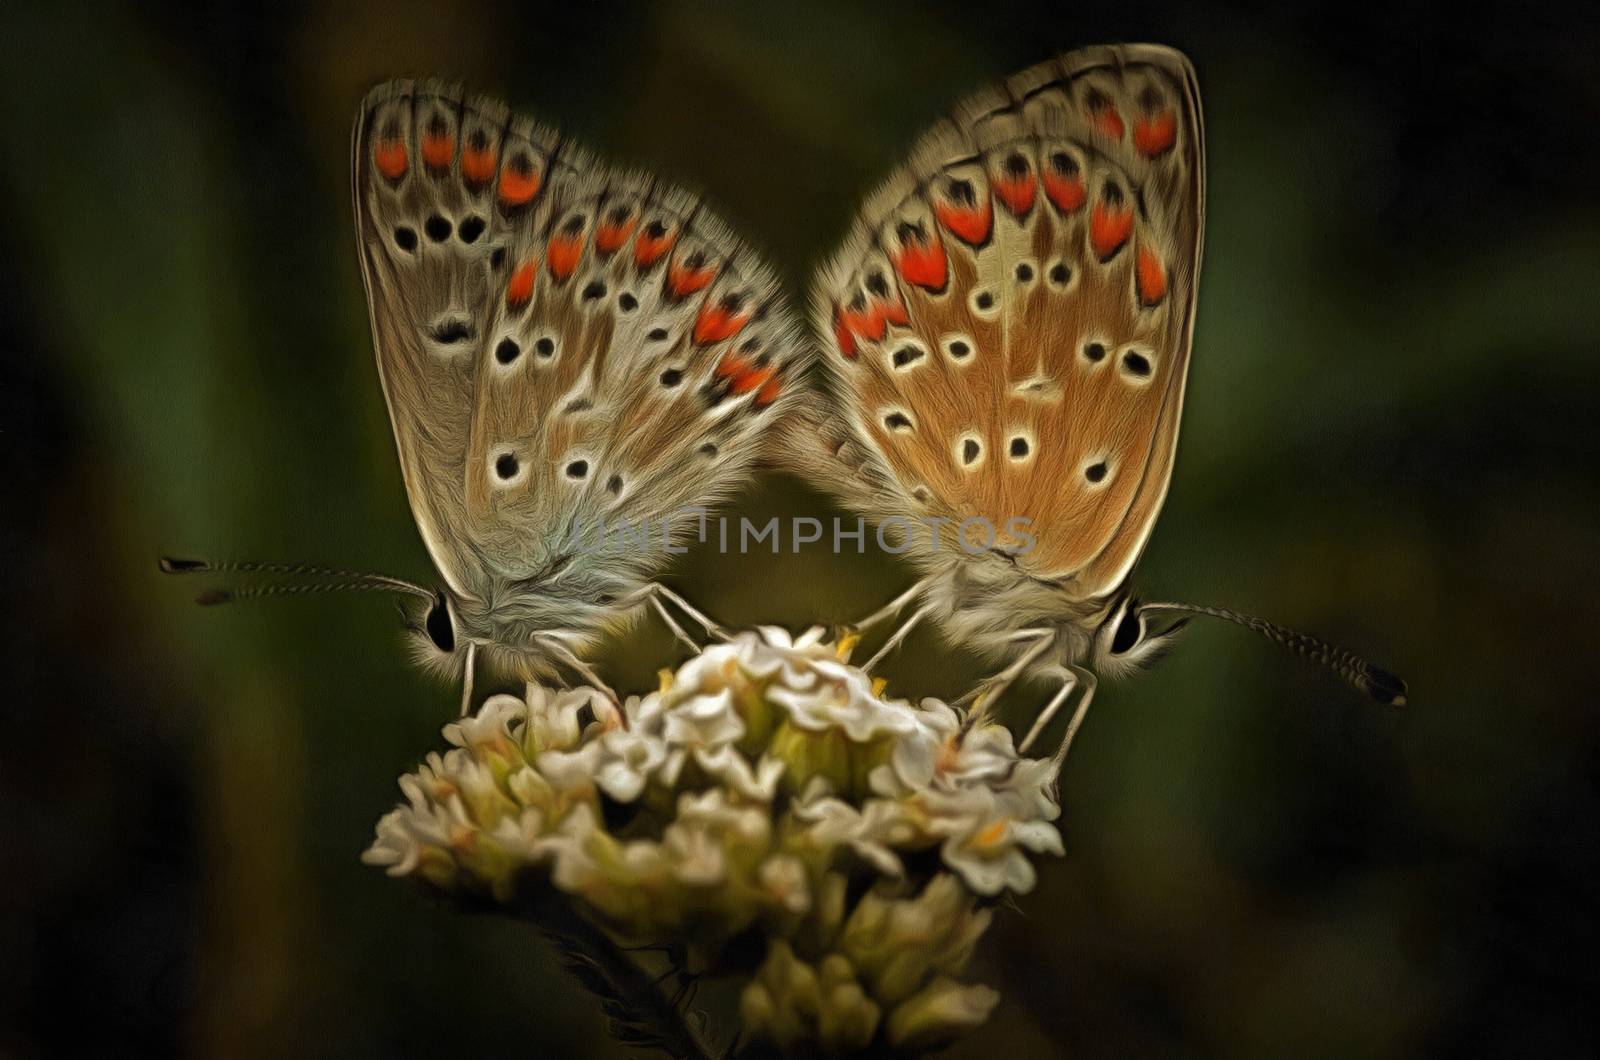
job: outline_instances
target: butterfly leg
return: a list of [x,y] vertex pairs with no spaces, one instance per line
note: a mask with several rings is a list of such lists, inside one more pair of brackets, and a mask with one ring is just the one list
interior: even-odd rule
[[911,614],[909,618],[899,626],[871,658],[862,666],[862,670],[870,672],[881,661],[890,654],[933,609],[933,604],[925,604]]
[[654,582],[645,588],[654,595],[674,605],[694,622],[704,628],[709,636],[725,642],[731,638],[728,632],[718,623],[707,616],[692,605],[680,595],[661,583]]
[[1061,686],[1041,711],[1026,735],[1017,747],[1018,753],[1025,753],[1059,710],[1079,683],[1078,678],[1068,669],[1063,668],[1052,671],[1055,676],[1059,676],[1062,680]]
[[1046,626],[1018,631],[1009,638],[1014,641],[1033,641],[1019,657],[1002,671],[984,680],[955,702],[955,706],[959,707],[971,704],[972,708],[965,725],[968,730],[984,717],[990,705],[1004,693],[1006,689],[1046,651],[1054,640],[1055,630]]
[[1073,741],[1084,719],[1097,687],[1098,681],[1093,673],[1079,666],[1072,666],[1071,671],[1083,688],[1083,692],[1061,743],[1052,760],[1058,774]]
[[537,638],[550,646],[554,654],[571,669],[589,682],[591,686],[600,691],[620,708],[621,701],[616,692],[595,674],[593,670],[575,654],[567,644],[556,633],[543,633]]
[[476,644],[469,641],[466,648],[460,715],[464,718],[470,712],[474,687]]
[[863,619],[850,624],[847,628],[851,631],[859,633],[898,613],[923,591],[932,580],[931,576],[919,580],[908,589],[877,611]]
[[652,594],[649,599],[650,604],[675,637],[693,653],[697,654],[703,650],[703,646],[695,642],[682,628],[662,603],[658,596]]

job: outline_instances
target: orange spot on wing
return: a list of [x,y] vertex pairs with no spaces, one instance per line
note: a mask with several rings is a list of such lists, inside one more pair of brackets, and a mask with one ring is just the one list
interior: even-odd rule
[[1066,177],[1047,171],[1044,176],[1044,186],[1046,195],[1061,212],[1070,213],[1081,207],[1087,199],[1087,190],[1082,180],[1075,176]]
[[761,388],[756,397],[754,402],[757,407],[764,407],[771,404],[779,395],[782,389],[782,381],[774,374]]
[[1104,105],[1091,111],[1089,116],[1093,125],[1106,136],[1114,140],[1121,140],[1126,129],[1122,117],[1114,105]]
[[834,335],[841,354],[848,359],[857,359],[857,348],[856,337],[847,324],[843,310],[836,305],[834,315]]
[[887,330],[887,320],[881,311],[876,306],[863,310],[852,310],[848,308],[840,309],[843,325],[859,338],[865,338],[875,342],[883,339]]
[[1166,294],[1167,286],[1166,272],[1157,254],[1149,248],[1141,246],[1138,253],[1136,265],[1136,277],[1139,299],[1142,306],[1151,307],[1159,304]]
[[1037,178],[1030,172],[1023,176],[993,181],[994,192],[1015,216],[1022,217],[1032,208],[1037,189]]
[[460,161],[461,171],[467,183],[475,188],[486,186],[494,175],[496,160],[494,153],[486,149],[470,149],[463,152]]
[[702,308],[697,317],[693,330],[693,341],[698,345],[707,345],[725,340],[738,333],[750,319],[749,313],[737,313],[724,308],[721,304],[713,305],[708,304]]
[[942,290],[947,284],[947,261],[942,241],[935,236],[926,242],[905,241],[895,261],[895,266],[900,275],[908,284],[934,291]]
[[595,241],[597,250],[603,254],[612,254],[628,240],[636,225],[638,219],[631,217],[622,223],[605,223],[598,228]]
[[1109,260],[1127,241],[1131,235],[1133,224],[1133,212],[1130,206],[1117,209],[1109,208],[1103,203],[1096,203],[1091,214],[1090,229],[1090,243],[1101,263]]
[[541,186],[541,174],[537,171],[513,161],[506,164],[502,169],[498,194],[502,203],[509,207],[525,205],[537,195]]
[[988,239],[992,223],[992,201],[986,197],[982,204],[966,207],[945,203],[937,203],[934,208],[936,216],[943,226],[969,245],[978,246]]
[[703,289],[710,284],[716,273],[716,268],[708,265],[695,268],[675,257],[668,265],[667,287],[668,293],[674,298],[680,299]]
[[734,377],[730,389],[732,394],[738,395],[757,391],[773,380],[776,374],[776,366],[769,366],[764,368],[747,370]]
[[1146,156],[1153,158],[1170,150],[1176,140],[1176,121],[1174,113],[1169,110],[1159,114],[1142,117],[1135,124],[1133,132],[1133,141],[1137,149]]
[[450,166],[454,153],[454,141],[449,135],[430,135],[424,138],[422,145],[422,156],[427,167],[434,170],[445,170]]
[[409,163],[407,150],[404,143],[398,140],[392,140],[378,143],[374,150],[374,162],[379,171],[389,180],[396,181],[405,176]]
[[635,243],[634,259],[636,268],[642,271],[649,268],[674,246],[677,236],[676,231],[668,231],[658,236],[652,236],[648,228],[640,233]]
[[736,378],[751,371],[753,367],[749,361],[730,351],[721,358],[714,372],[715,378],[722,379]]
[[582,257],[583,249],[583,238],[581,234],[574,236],[558,236],[550,240],[547,246],[546,257],[551,274],[556,280],[565,280],[575,272]]
[[528,303],[532,298],[538,262],[530,260],[519,267],[512,275],[508,284],[506,295],[508,305],[519,306]]
[[902,302],[895,300],[879,299],[874,302],[874,311],[888,323],[903,327],[909,323],[909,314]]

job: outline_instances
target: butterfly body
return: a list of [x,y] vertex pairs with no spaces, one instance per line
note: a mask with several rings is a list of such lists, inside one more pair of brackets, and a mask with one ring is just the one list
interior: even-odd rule
[[396,81],[375,87],[359,109],[353,139],[353,183],[358,242],[381,378],[413,515],[445,584],[436,603],[414,621],[422,661],[458,673],[476,648],[498,669],[529,678],[543,678],[593,648],[601,635],[637,615],[691,524],[682,513],[723,502],[748,480],[769,429],[793,402],[804,347],[768,268],[693,197],[638,173],[604,167],[572,142],[492,101],[434,82]]

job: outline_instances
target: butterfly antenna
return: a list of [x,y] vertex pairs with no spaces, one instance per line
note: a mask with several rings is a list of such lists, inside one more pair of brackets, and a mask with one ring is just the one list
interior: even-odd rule
[[1400,706],[1406,703],[1407,684],[1404,680],[1347,650],[1265,620],[1223,608],[1172,602],[1140,604],[1140,612],[1170,611],[1221,619],[1252,630],[1311,661],[1333,671],[1354,687],[1381,703]]
[[247,561],[213,561],[160,557],[160,571],[170,574],[211,573],[234,574],[257,574],[294,577],[328,578],[337,580],[284,585],[248,586],[240,589],[207,591],[196,598],[202,605],[213,605],[241,599],[280,595],[303,595],[340,591],[394,591],[433,600],[436,594],[424,586],[388,575],[308,564]]

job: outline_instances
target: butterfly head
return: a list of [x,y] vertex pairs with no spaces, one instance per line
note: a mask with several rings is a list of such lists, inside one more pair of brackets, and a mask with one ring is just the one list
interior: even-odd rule
[[423,669],[449,680],[461,679],[477,653],[494,672],[531,680],[551,678],[562,667],[575,667],[573,650],[587,650],[594,632],[616,613],[611,604],[621,591],[595,580],[581,589],[564,583],[556,585],[547,571],[530,578],[489,580],[481,594],[462,594],[445,587],[427,597],[415,597],[402,603],[402,613],[413,660]]
[[1094,639],[1094,669],[1099,673],[1115,677],[1128,676],[1146,669],[1167,652],[1182,628],[1188,623],[1186,618],[1158,628],[1153,626],[1139,601],[1130,594],[1124,593],[1109,611],[1097,630]]

